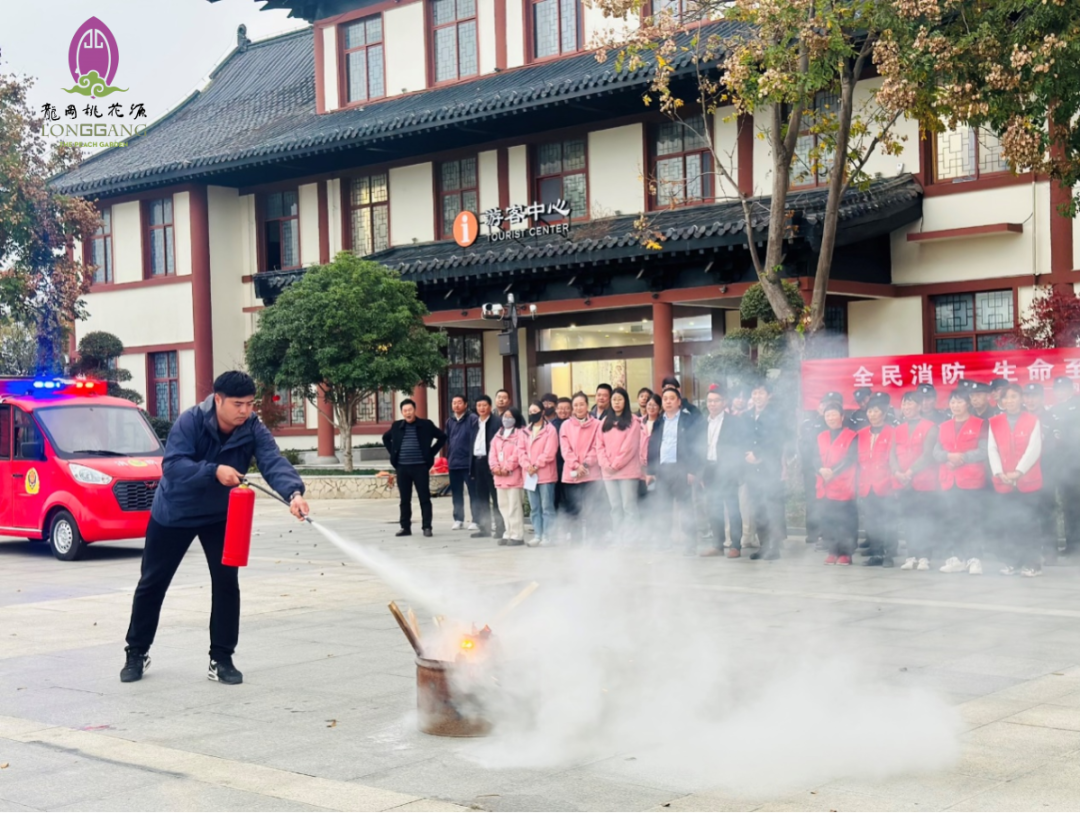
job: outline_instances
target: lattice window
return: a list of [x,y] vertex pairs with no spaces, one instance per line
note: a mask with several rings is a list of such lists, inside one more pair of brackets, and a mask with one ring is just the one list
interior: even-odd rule
[[[536,150],[536,170],[535,187],[538,200],[546,204],[562,200],[570,204],[572,220],[585,219],[589,216],[587,193],[587,148],[585,139],[573,139],[539,145]],[[555,222],[560,219],[557,215],[548,215],[544,218],[549,222]]]
[[356,423],[360,424],[369,423],[391,423],[394,419],[394,412],[393,393],[381,391],[372,395],[359,403],[357,409]]
[[934,180],[940,182],[958,182],[974,180],[986,176],[1009,172],[1009,167],[1003,156],[1001,142],[997,135],[984,129],[962,128],[962,129],[936,133],[934,144]]
[[349,183],[349,198],[352,250],[361,257],[390,248],[388,198],[388,174],[382,173],[374,175],[352,178]]
[[265,270],[285,270],[299,268],[301,264],[300,256],[298,194],[295,190],[268,194],[265,201],[263,233],[264,237],[264,254]]
[[101,211],[102,225],[96,231],[90,243],[90,249],[87,261],[95,267],[93,280],[94,284],[113,283],[112,241],[111,226],[111,206]]
[[180,413],[179,395],[178,354],[175,350],[149,354],[150,385],[147,392],[150,397],[149,410],[152,415],[168,420],[176,420]]
[[707,140],[700,130],[705,122],[694,128],[680,122],[664,122],[657,126],[655,145],[656,164],[655,169],[655,205],[660,206],[674,206],[698,203],[713,198],[713,176],[711,156]]
[[150,273],[151,277],[175,274],[175,263],[173,213],[173,202],[172,197],[148,201],[149,215],[149,249]]
[[483,394],[483,351],[482,332],[462,334],[448,336],[447,355],[448,360],[447,373],[447,384],[444,395],[446,401],[444,411],[449,416],[452,397],[459,395],[464,395],[469,405],[475,405],[476,399]]
[[813,108],[805,111],[801,121],[800,135],[797,141],[792,169],[791,184],[797,187],[820,186],[827,182],[835,157],[828,145],[829,140],[824,131],[830,130],[839,109],[839,96],[829,93],[820,93],[816,96]]
[[293,427],[306,427],[306,400],[303,389],[290,390],[286,388],[279,388],[276,393],[276,399],[278,406],[282,408],[284,415],[283,425]]
[[1014,295],[1012,290],[952,294],[933,297],[934,319],[934,337],[933,346],[935,352],[967,352],[998,349],[1000,340],[1015,326]]
[[580,0],[527,0],[531,6],[533,58],[538,59],[576,52],[582,48],[582,16]]
[[442,237],[447,238],[452,237],[454,220],[460,211],[470,211],[478,214],[478,184],[477,161],[475,157],[442,162],[439,167],[439,173],[442,217],[441,221]]
[[477,17],[476,0],[434,0],[431,5],[434,53],[435,81],[440,83],[478,74]]
[[348,23],[343,26],[343,60],[345,68],[347,102],[362,101],[381,97],[385,95],[385,78],[382,19],[380,15],[371,17]]

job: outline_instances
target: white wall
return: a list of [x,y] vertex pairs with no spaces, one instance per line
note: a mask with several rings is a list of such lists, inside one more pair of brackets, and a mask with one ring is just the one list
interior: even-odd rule
[[477,8],[478,24],[478,39],[479,75],[485,75],[493,72],[496,66],[496,39],[497,35],[495,23],[495,0],[478,0]]
[[192,271],[190,195],[187,191],[173,195],[174,249],[175,270],[177,275],[190,275]]
[[143,279],[142,227],[140,201],[112,205],[112,238],[114,283],[136,282]]
[[[1048,215],[1049,211],[1048,184],[1041,183],[1032,185],[1016,186],[924,198],[922,220],[892,234],[892,281],[897,285],[970,280],[1050,272],[1050,261]],[[907,242],[906,235],[910,232],[928,232],[986,225],[1004,222],[1023,223],[1024,234],[1006,233],[962,239],[916,243]]]
[[193,350],[178,351],[179,387],[180,412],[193,406],[197,403],[196,399],[195,376],[195,359]]
[[79,323],[78,332],[80,336],[92,331],[105,331],[117,335],[125,346],[156,345],[169,345],[193,341],[191,284],[177,283],[86,294],[89,317]]
[[[719,170],[715,171],[714,184],[717,199],[730,198],[738,198],[739,192],[737,185],[738,177],[738,152],[739,122],[733,107],[726,107],[717,111],[714,120],[713,134],[716,157],[728,174],[735,180],[736,184],[729,182]],[[747,122],[746,126],[752,128],[752,123]]]
[[[238,198],[239,233],[236,238],[240,241],[239,250],[240,275],[253,275],[259,272],[256,243],[258,231],[255,220],[256,214],[255,195],[245,195]],[[250,322],[250,315],[241,312],[229,314],[229,318],[237,322],[239,331],[245,340],[251,335]],[[262,304],[255,296],[253,283],[242,284],[241,299],[241,308]]]
[[642,176],[644,126],[638,123],[620,127],[592,132],[588,134],[588,187],[592,217],[603,217],[618,214],[637,214],[645,209],[645,186]]
[[336,26],[327,26],[323,31],[323,56],[324,62],[323,66],[324,98],[326,109],[329,111],[337,109],[340,105],[340,96],[338,86],[338,72],[337,31]]
[[848,341],[849,355],[854,357],[886,355],[919,354],[923,352],[922,297],[906,297],[906,298],[853,301],[848,302]]
[[386,96],[426,89],[426,47],[424,17],[425,3],[409,3],[383,12],[384,40],[386,46],[384,50],[386,81]]
[[146,408],[147,384],[147,354],[139,353],[130,354],[124,353],[118,361],[118,366],[129,371],[131,375],[130,381],[124,385],[142,395],[144,399],[143,407]]
[[319,235],[318,200],[318,183],[300,185],[298,189],[299,217],[300,255],[301,264],[305,267],[319,263]]
[[506,19],[507,67],[511,68],[523,65],[525,61],[524,20],[525,3],[512,0],[507,0],[506,5],[507,14]]
[[[479,207],[481,212],[499,206],[498,181],[498,161],[496,149],[478,153],[478,179]],[[489,230],[482,224],[484,219],[480,218],[481,231],[486,234]]]
[[336,178],[328,180],[328,190],[329,246],[331,261],[343,249],[341,195],[341,179]]
[[511,204],[519,203],[524,204],[531,202],[531,194],[529,190],[528,165],[528,148],[524,145],[509,147],[508,153],[509,195]]
[[248,289],[253,287],[242,282],[242,276],[249,272],[245,261],[247,237],[251,231],[244,226],[248,212],[247,199],[251,196],[239,197],[236,189],[208,186],[210,257],[214,375],[243,366],[245,333],[243,320],[238,317],[247,303]]
[[[894,138],[902,139],[902,154],[898,156],[883,154],[880,148],[875,149],[868,160],[865,170],[870,176],[892,177],[899,174],[898,165],[904,164],[903,172],[915,173],[919,171],[920,138],[918,124],[915,120],[900,118],[890,131]],[[883,79],[876,78],[857,83],[854,96],[854,115],[865,121],[874,115],[878,109],[872,94],[883,84]],[[863,142],[868,145],[877,132],[873,130]]]
[[428,242],[434,240],[434,208],[433,163],[427,163],[389,169],[389,197],[391,245],[395,246],[416,242]]
[[613,38],[617,42],[625,39],[627,35],[639,27],[640,20],[636,11],[621,19],[605,17],[601,8],[588,3],[584,4],[584,30],[586,47],[594,47]]

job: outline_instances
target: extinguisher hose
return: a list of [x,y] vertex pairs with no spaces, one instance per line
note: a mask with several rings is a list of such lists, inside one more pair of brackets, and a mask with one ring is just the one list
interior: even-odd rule
[[[241,478],[241,484],[254,488],[260,491],[287,506],[291,507],[290,503],[273,491],[249,480],[245,478]],[[306,514],[302,515],[303,520],[309,523],[314,522]]]

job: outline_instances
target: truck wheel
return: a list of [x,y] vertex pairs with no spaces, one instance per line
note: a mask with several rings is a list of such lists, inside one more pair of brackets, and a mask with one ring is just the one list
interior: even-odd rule
[[53,517],[49,531],[49,544],[55,557],[63,561],[73,561],[81,558],[86,546],[72,514],[66,510],[60,510]]

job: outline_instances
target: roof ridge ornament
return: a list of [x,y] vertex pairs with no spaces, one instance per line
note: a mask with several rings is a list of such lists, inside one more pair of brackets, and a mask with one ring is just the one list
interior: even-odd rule
[[247,36],[247,28],[245,24],[240,24],[237,29],[237,50],[242,53],[246,51],[248,46],[251,44],[251,40]]

